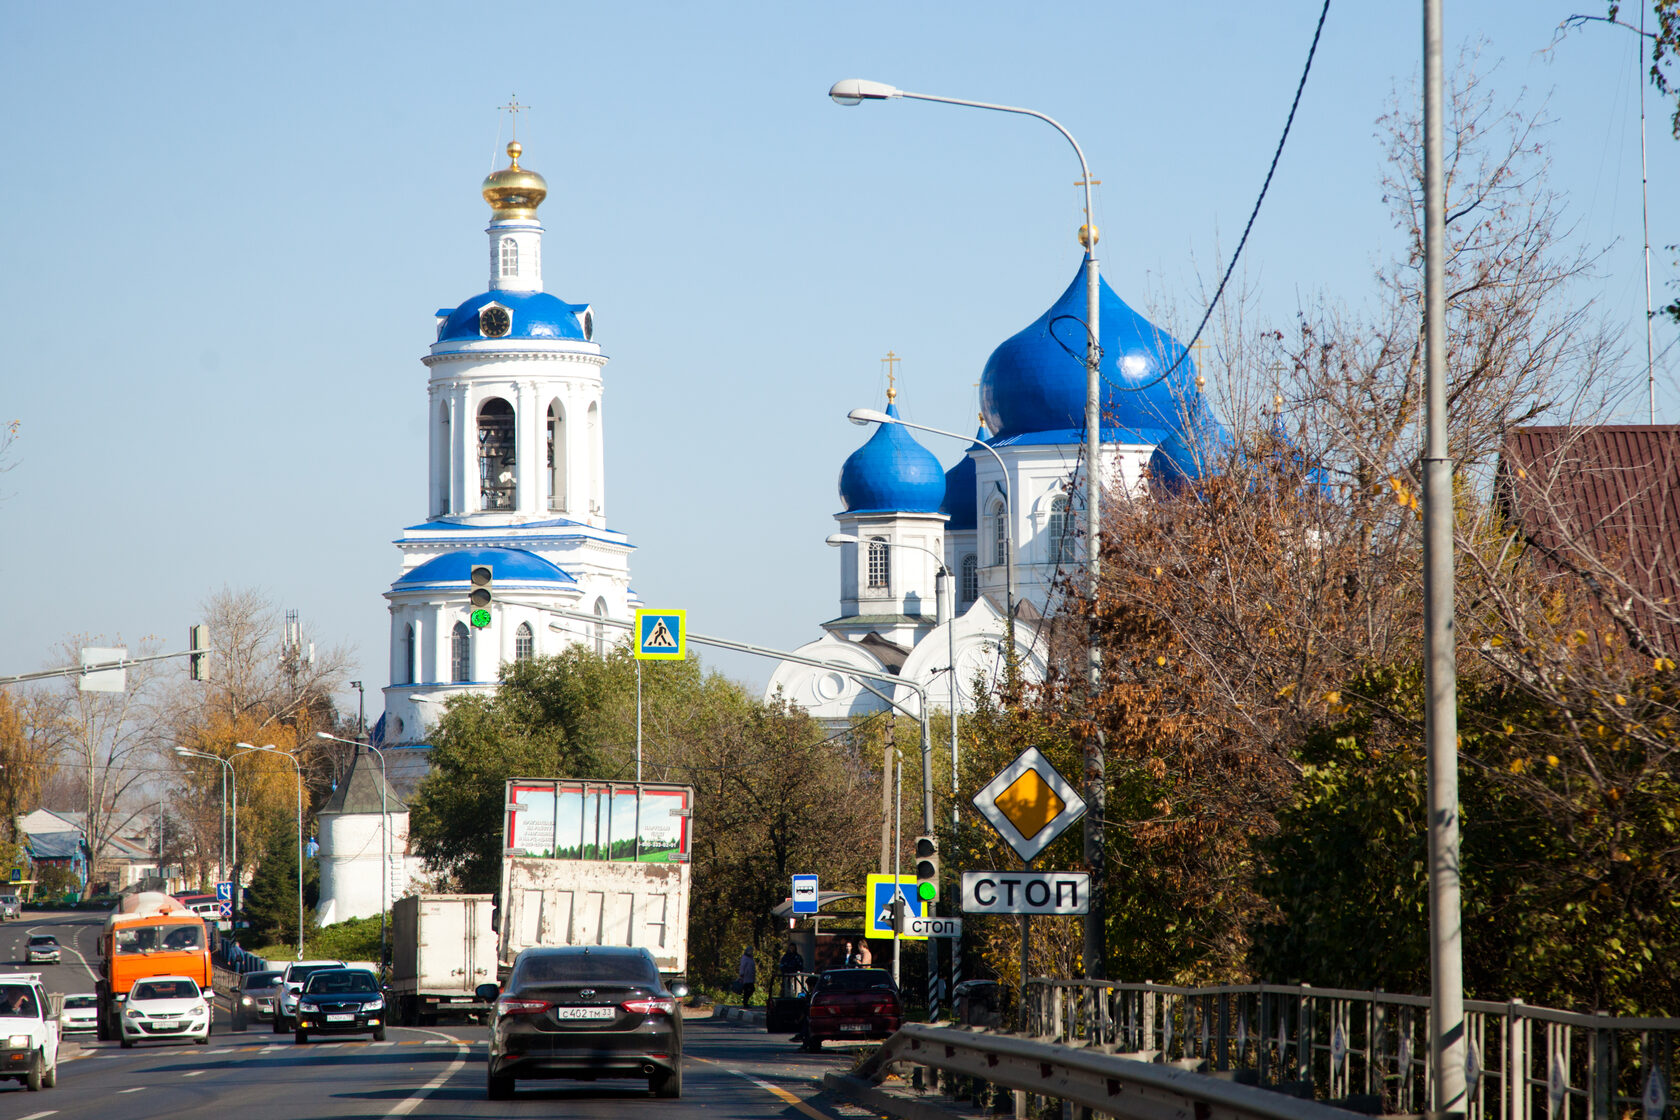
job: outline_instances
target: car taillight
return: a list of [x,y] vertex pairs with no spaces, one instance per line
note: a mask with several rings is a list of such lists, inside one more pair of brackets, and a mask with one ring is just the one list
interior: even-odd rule
[[807,1012],[808,1016],[831,1016],[837,1014],[839,1010],[835,1007],[827,1004],[814,1004],[809,1007]]
[[658,1014],[673,1015],[675,1011],[675,1000],[671,998],[647,998],[624,1001],[620,1006],[627,1012],[642,1014]]
[[509,996],[503,996],[497,1000],[496,1009],[498,1014],[504,1016],[540,1013],[548,1009],[550,1005],[548,1001],[535,999],[527,999]]

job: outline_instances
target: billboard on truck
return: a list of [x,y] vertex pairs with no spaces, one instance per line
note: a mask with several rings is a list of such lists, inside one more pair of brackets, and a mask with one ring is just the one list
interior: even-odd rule
[[688,862],[693,790],[687,786],[543,779],[513,779],[508,782],[504,854],[514,856],[616,862]]
[[647,783],[515,778],[507,783],[499,931],[501,963],[508,964],[521,949],[534,945],[614,945],[648,948],[663,973],[685,973],[693,792],[688,786]]

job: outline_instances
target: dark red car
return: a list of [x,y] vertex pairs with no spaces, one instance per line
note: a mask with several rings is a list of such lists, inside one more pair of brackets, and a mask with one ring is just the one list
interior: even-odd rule
[[888,971],[874,968],[828,970],[817,977],[808,1004],[802,1048],[809,1051],[819,1050],[825,1040],[883,1038],[895,1033],[903,1023],[903,1007],[900,995]]

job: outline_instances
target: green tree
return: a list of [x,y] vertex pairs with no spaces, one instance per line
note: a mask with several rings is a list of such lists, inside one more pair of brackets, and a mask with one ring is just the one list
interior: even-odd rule
[[[298,940],[298,849],[294,821],[275,816],[267,824],[263,837],[263,847],[250,884],[244,892],[242,913],[250,925],[250,937],[256,943],[292,943]],[[319,872],[316,860],[305,860],[303,864],[303,918],[306,933],[315,926],[315,910],[319,895]]]

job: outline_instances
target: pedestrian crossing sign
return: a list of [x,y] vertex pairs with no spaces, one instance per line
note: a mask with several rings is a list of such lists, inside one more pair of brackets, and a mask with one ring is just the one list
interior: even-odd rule
[[686,610],[656,610],[643,608],[636,611],[634,658],[642,660],[683,660],[686,656]]
[[[867,938],[894,938],[892,911],[895,894],[902,903],[906,917],[924,917],[924,905],[917,892],[918,881],[914,875],[898,875],[871,874],[866,877],[866,900],[869,904],[864,931]],[[909,934],[898,934],[898,940],[926,940],[925,937]]]

